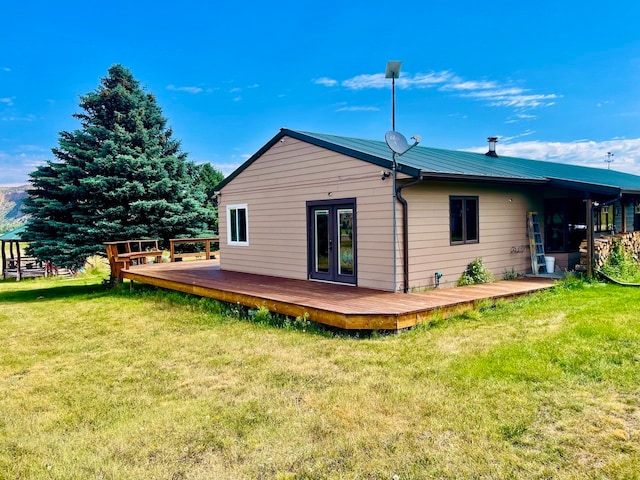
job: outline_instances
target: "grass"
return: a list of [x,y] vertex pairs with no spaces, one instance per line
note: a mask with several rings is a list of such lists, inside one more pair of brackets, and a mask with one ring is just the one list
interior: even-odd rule
[[447,321],[434,319],[428,324],[397,335],[357,338],[301,328],[273,328],[262,311],[252,313],[253,320],[239,320],[232,309],[215,302],[150,289],[106,290],[96,276],[76,279],[50,279],[0,282],[0,478],[15,479],[245,479],[288,479],[339,478],[356,479],[473,478],[640,479],[640,324],[637,309],[640,290],[596,283],[572,283],[515,302],[483,307]]

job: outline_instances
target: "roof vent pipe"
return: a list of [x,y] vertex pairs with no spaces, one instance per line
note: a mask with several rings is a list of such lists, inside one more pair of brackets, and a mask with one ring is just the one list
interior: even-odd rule
[[496,152],[496,144],[498,141],[498,137],[493,136],[487,138],[489,145],[489,150],[485,155],[493,157],[498,157],[497,153]]

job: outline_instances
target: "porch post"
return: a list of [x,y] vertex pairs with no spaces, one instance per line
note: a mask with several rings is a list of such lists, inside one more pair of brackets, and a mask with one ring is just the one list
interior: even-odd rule
[[20,281],[22,277],[21,262],[21,255],[20,242],[18,241],[16,242],[17,250],[17,281]]
[[[621,209],[621,216],[622,214],[621,221],[621,230],[622,234],[627,232],[626,217],[626,203],[622,200],[620,201]],[[614,209],[614,213],[615,215],[615,211]]]
[[594,248],[593,225],[592,206],[593,202],[591,198],[587,198],[585,202],[586,202],[586,210],[587,232],[587,276],[592,278],[593,274],[593,260]]

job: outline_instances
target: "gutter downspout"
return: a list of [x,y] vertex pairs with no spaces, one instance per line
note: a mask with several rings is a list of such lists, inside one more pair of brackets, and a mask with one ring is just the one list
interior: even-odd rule
[[408,294],[409,286],[409,251],[408,228],[408,202],[403,198],[401,193],[404,188],[417,185],[423,181],[423,177],[419,177],[418,179],[405,185],[397,186],[395,190],[397,200],[402,204],[403,220],[402,230],[403,234],[403,292]]

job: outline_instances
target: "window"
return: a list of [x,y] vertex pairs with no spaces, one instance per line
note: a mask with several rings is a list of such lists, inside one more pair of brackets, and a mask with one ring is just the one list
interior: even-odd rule
[[241,205],[227,205],[227,243],[230,245],[249,245],[248,238],[248,208],[246,204]]
[[479,223],[478,218],[478,197],[452,197],[450,199],[450,236],[451,244],[457,244],[476,243],[479,241],[478,228]]

